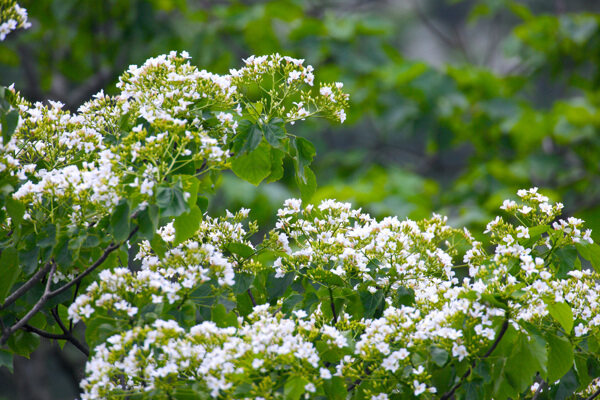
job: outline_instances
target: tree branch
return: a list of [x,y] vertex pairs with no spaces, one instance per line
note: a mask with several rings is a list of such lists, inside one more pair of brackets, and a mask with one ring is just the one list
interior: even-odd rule
[[532,400],[537,400],[546,386],[546,382],[542,379],[537,389],[532,398]]
[[257,305],[255,300],[253,296],[250,288],[246,290],[248,291],[247,292],[249,296],[254,307],[256,307],[256,305]]
[[[77,284],[84,278],[92,272],[104,262],[112,252],[120,247],[122,243],[113,243],[107,247],[102,255],[101,255],[96,262],[86,269],[86,270],[71,281],[67,283],[55,290],[49,293],[51,298],[62,293],[67,290],[74,285]],[[136,226],[131,232],[128,237],[123,243],[124,243],[131,239],[132,236],[139,230],[139,226]]]
[[58,313],[57,307],[51,309],[51,314],[52,312],[53,317],[63,332],[65,339],[71,343],[84,354],[89,358],[89,351],[86,346],[85,346],[74,336],[70,330],[68,330],[62,321]]
[[599,395],[600,397],[600,389],[599,389],[589,397],[585,400],[592,400],[598,397]]
[[47,278],[45,289],[43,294],[38,301],[28,313],[16,323],[12,326],[4,331],[0,340],[0,345],[4,345],[10,336],[16,331],[24,327],[31,318],[38,312],[39,312],[44,305],[50,298],[50,288],[53,276],[56,270],[56,264],[53,259],[51,262],[51,268]]
[[334,324],[337,323],[338,318],[335,307],[332,289],[329,286],[328,288],[330,300],[330,304],[331,308],[333,314]]
[[6,298],[4,303],[0,306],[0,310],[4,309],[13,303],[17,300],[23,295],[40,280],[42,279],[45,274],[49,271],[52,265],[52,262],[48,262],[40,269],[24,284],[9,296]]
[[[456,391],[464,382],[469,376],[477,363],[474,359],[469,369],[464,373],[459,381],[452,388],[449,392],[444,393],[440,400],[449,400],[453,396]],[[490,348],[481,358],[482,360],[490,356],[495,349],[506,332],[508,328],[509,324],[508,318],[506,318],[503,323],[499,333],[494,342]]]
[[[86,270],[71,281],[54,290],[50,290],[53,275],[57,267],[52,259],[51,267],[45,289],[43,294],[37,302],[29,312],[15,324],[9,328],[4,330],[1,338],[0,339],[0,345],[4,345],[10,336],[15,332],[20,329],[38,312],[39,312],[48,300],[64,292],[74,285],[78,284],[80,281],[92,272],[104,262],[112,252],[120,247],[122,243],[117,243],[113,243],[107,247],[102,255],[89,267]],[[126,240],[123,243],[125,243],[139,230],[139,226],[136,226],[130,233]]]
[[369,376],[372,372],[372,370],[371,372],[367,366],[365,369],[365,377],[363,378],[360,378],[356,380],[347,388],[347,392],[349,392],[351,391],[363,381],[363,379]]

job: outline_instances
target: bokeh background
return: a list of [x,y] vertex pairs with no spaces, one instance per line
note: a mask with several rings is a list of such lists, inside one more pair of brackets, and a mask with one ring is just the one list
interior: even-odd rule
[[[479,230],[492,218],[504,198],[513,197],[517,189],[537,186],[554,200],[565,202],[565,213],[585,219],[600,239],[600,2],[585,0],[350,0],[209,1],[193,0],[24,0],[19,3],[29,10],[32,29],[12,34],[0,45],[0,85],[14,84],[30,101],[60,100],[72,111],[101,89],[115,94],[115,81],[128,66],[171,50],[189,50],[193,64],[213,72],[225,73],[247,56],[277,52],[300,58],[315,67],[318,80],[343,82],[352,99],[347,122],[339,127],[317,122],[294,125],[292,132],[309,138],[318,148],[314,166],[319,187],[312,201],[333,198],[351,202],[376,216],[397,215],[403,218],[422,218],[436,212],[448,215],[451,224]],[[17,358],[12,373],[9,366],[0,366],[0,399],[19,400],[76,399],[85,359],[73,348],[46,341],[29,360]],[[251,207],[251,216],[268,229],[283,199],[299,196],[289,167],[283,181],[257,187],[226,173],[211,198],[210,213],[221,214],[227,208]]]

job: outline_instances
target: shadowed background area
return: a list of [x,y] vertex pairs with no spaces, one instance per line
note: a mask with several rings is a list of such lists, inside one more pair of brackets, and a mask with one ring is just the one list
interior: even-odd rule
[[[352,99],[347,122],[341,126],[315,123],[294,125],[293,133],[309,137],[318,149],[314,166],[319,187],[312,201],[330,198],[351,202],[379,217],[390,214],[418,219],[437,212],[449,215],[451,224],[463,224],[476,228],[488,221],[504,198],[510,197],[521,187],[540,186],[548,196],[567,204],[566,214],[581,217],[597,232],[593,237],[600,240],[600,95],[600,4],[583,0],[490,0],[468,1],[455,0],[219,1],[172,0],[111,0],[91,2],[80,0],[20,1],[28,9],[33,28],[12,34],[0,46],[0,85],[14,84],[31,101],[60,100],[72,111],[101,89],[113,94],[118,76],[130,65],[172,50],[188,50],[195,66],[223,74],[252,54],[280,53],[300,58],[317,67],[322,80],[343,82]],[[11,374],[11,365],[0,366],[0,399],[75,399],[86,358],[67,343],[64,349],[48,339],[29,360],[18,358]],[[251,217],[268,228],[284,198],[298,196],[289,164],[283,181],[257,187],[225,173],[210,202],[213,214],[244,206],[252,209]]]

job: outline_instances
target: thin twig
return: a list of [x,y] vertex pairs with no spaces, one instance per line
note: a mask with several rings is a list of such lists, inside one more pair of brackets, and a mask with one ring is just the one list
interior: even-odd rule
[[347,388],[347,392],[349,392],[351,391],[362,382],[364,378],[368,377],[372,372],[372,370],[371,372],[367,366],[365,369],[365,376],[356,380]]
[[0,344],[4,345],[10,336],[19,329],[23,328],[24,325],[38,312],[39,312],[46,302],[49,300],[51,291],[50,292],[50,288],[53,276],[56,270],[56,264],[52,259],[51,264],[51,268],[47,278],[45,289],[43,294],[38,301],[28,313],[16,323],[12,326],[4,331],[0,340]]
[[541,380],[537,389],[532,398],[532,400],[537,400],[546,386],[546,384],[545,380]]
[[77,348],[84,354],[89,358],[89,351],[86,346],[85,346],[74,336],[70,330],[66,328],[58,313],[57,306],[50,310],[53,316],[53,317],[58,324],[61,329],[62,330],[66,340],[67,340],[71,343]]
[[21,286],[5,299],[5,302],[0,306],[0,310],[4,309],[13,303],[17,300],[23,295],[40,280],[43,278],[50,269],[53,263],[49,261],[30,278],[26,283]]
[[585,400],[592,400],[598,397],[599,395],[600,397],[600,389],[599,389],[589,397]]
[[50,339],[61,340],[66,340],[66,338],[64,334],[57,334],[45,331],[42,330],[28,324],[23,325],[23,330],[34,333],[42,337]]
[[[454,385],[450,391],[445,393],[439,400],[447,400],[451,398],[459,387],[460,387],[469,376],[474,368],[476,364],[476,360],[473,360],[469,369],[464,373],[459,381]],[[503,337],[508,328],[509,324],[508,317],[503,323],[499,333],[494,342],[488,351],[483,355],[481,359],[488,358],[498,345],[500,341]]]
[[247,292],[249,296],[254,307],[258,306],[257,305],[257,304],[254,298],[250,288],[246,290],[248,291]]
[[329,286],[328,288],[330,299],[330,303],[331,309],[333,314],[334,324],[337,323],[338,316],[337,315],[335,307],[332,289]]
[[[122,245],[119,243],[113,243],[107,247],[102,255],[96,261],[96,262],[86,269],[86,270],[71,281],[65,284],[54,291],[50,292],[50,296],[53,297],[58,295],[69,289],[69,288],[78,283],[84,278],[92,272],[105,261],[112,252],[120,247]],[[136,226],[131,232],[128,237],[123,243],[125,243],[139,230],[139,226]]]
[[[64,292],[74,285],[78,284],[80,281],[92,272],[104,262],[113,251],[119,248],[123,244],[119,243],[113,243],[108,246],[100,257],[89,267],[86,270],[71,281],[54,290],[50,290],[52,278],[56,269],[56,263],[52,260],[51,265],[51,269],[48,275],[46,286],[43,294],[38,301],[28,313],[15,324],[9,328],[3,331],[2,337],[0,339],[0,345],[5,344],[9,337],[15,332],[20,329],[38,312],[39,312],[48,300]],[[126,243],[139,230],[139,226],[136,226],[130,233],[126,240],[122,243]]]

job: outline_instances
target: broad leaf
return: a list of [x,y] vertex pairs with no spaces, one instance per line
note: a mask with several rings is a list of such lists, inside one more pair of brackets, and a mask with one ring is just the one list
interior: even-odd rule
[[0,257],[0,304],[2,304],[10,292],[10,290],[18,278],[21,272],[21,267],[19,263],[19,255],[17,250],[13,247],[2,249],[2,253]]
[[121,242],[125,240],[128,236],[130,232],[130,209],[128,201],[123,198],[115,208],[111,217],[110,223],[111,225],[111,230],[116,241]]
[[547,346],[548,362],[547,366],[548,370],[548,374],[547,381],[554,382],[564,376],[572,367],[574,358],[573,347],[567,338],[558,336],[552,333],[548,333],[546,337],[547,341]]
[[184,198],[181,180],[177,180],[173,185],[162,185],[157,188],[156,200],[157,204],[160,209],[160,215],[164,217],[169,217],[171,216],[176,217],[189,210],[187,203]]
[[305,377],[296,376],[291,378],[285,383],[284,388],[284,400],[299,400],[300,396],[305,393],[305,387],[309,382]]
[[249,153],[245,154],[233,159],[231,162],[233,172],[239,177],[251,183],[256,186],[264,179],[270,175],[271,171],[271,158],[269,145],[263,142],[255,149]]
[[550,314],[563,328],[567,334],[570,334],[574,324],[573,317],[573,313],[571,307],[566,303],[562,302],[560,303],[553,303],[547,304],[547,308]]
[[175,237],[174,245],[181,243],[186,240],[193,236],[198,230],[202,219],[202,212],[197,205],[193,205],[189,212],[184,213],[174,219]]

